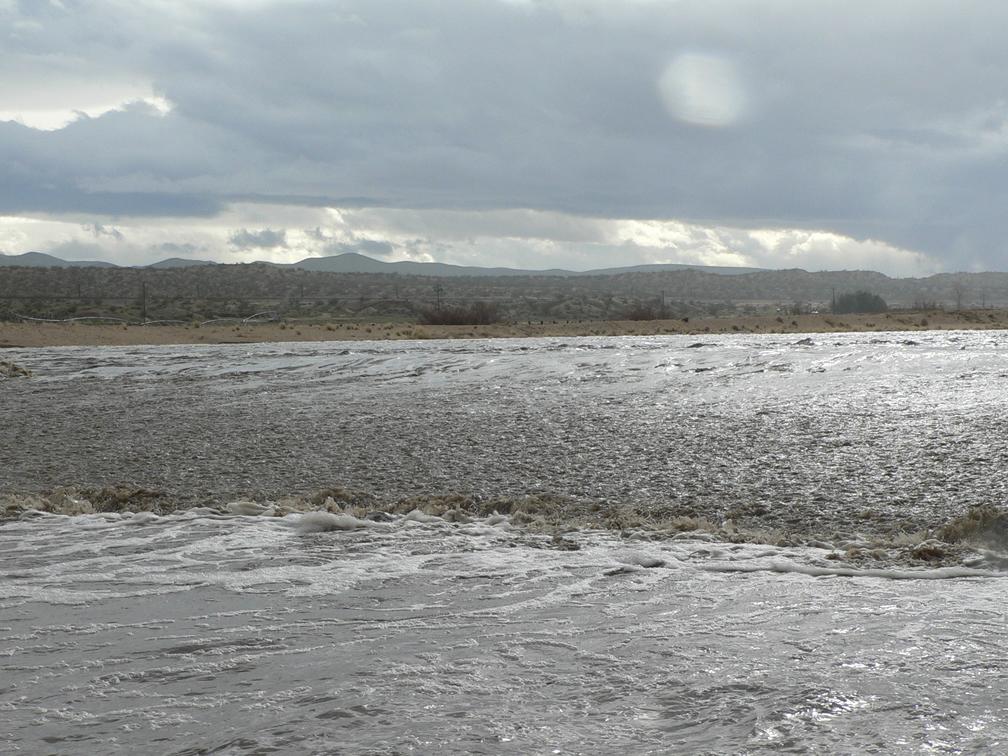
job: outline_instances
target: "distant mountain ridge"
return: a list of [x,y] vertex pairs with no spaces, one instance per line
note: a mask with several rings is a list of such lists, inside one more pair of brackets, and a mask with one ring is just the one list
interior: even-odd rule
[[[407,261],[384,262],[358,253],[349,252],[331,256],[306,258],[293,263],[250,263],[269,265],[275,267],[334,273],[395,273],[436,277],[487,276],[558,276],[565,277],[684,270],[694,270],[725,275],[735,275],[757,272],[764,269],[756,268],[694,265],[673,263],[661,264],[649,264],[578,271],[554,268],[545,270],[496,267],[464,266],[444,263]],[[65,260],[45,253],[30,252],[16,255],[0,254],[0,266],[51,267],[127,267],[161,269],[221,265],[213,261],[173,257],[144,266],[120,266],[110,262]]]
[[69,261],[45,253],[35,252],[28,252],[23,254],[11,255],[0,253],[0,266],[49,267],[99,267],[110,268],[121,267],[113,263],[102,261]]
[[168,258],[142,267],[157,269],[179,268],[209,266],[217,265],[218,263],[211,261],[199,260],[174,257],[176,258]]

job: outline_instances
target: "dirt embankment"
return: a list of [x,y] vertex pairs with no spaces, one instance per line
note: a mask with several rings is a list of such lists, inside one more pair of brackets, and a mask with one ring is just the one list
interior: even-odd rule
[[0,323],[0,347],[95,346],[109,345],[254,343],[258,342],[411,339],[488,338],[555,336],[758,333],[800,333],[993,329],[1008,329],[1008,310],[977,310],[957,312],[892,312],[884,314],[836,315],[825,314],[635,321],[533,321],[472,326],[435,326],[401,322],[361,323],[306,323],[291,321],[278,323],[195,326],[169,325],[101,325],[77,323]]

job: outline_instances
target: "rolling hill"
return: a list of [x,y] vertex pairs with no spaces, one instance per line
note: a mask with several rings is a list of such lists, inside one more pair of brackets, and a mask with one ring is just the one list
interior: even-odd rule
[[[553,268],[545,270],[497,267],[464,266],[435,262],[395,261],[387,262],[351,252],[332,256],[310,257],[290,264],[256,263],[278,267],[332,273],[397,273],[405,275],[441,277],[456,277],[555,276],[566,277],[683,270],[697,270],[715,274],[734,275],[756,272],[757,268],[726,267],[678,264],[653,264],[579,271]],[[53,267],[141,267],[161,269],[219,265],[214,261],[182,258],[170,258],[144,266],[119,266],[111,262],[65,260],[45,253],[30,252],[17,255],[0,254],[0,266]]]

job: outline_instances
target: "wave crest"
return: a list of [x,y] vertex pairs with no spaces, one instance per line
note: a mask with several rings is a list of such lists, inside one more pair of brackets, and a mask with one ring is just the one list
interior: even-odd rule
[[216,517],[294,517],[295,527],[304,533],[360,529],[401,518],[416,523],[499,524],[529,533],[563,538],[569,533],[581,530],[615,531],[628,541],[657,542],[684,539],[737,544],[747,543],[781,547],[809,547],[823,551],[823,557],[837,566],[838,575],[847,570],[887,569],[893,565],[927,568],[992,566],[1001,569],[1008,567],[1008,511],[993,507],[971,510],[936,527],[913,529],[904,522],[885,528],[883,523],[870,532],[823,532],[817,522],[802,522],[786,529],[763,526],[757,516],[720,519],[657,507],[606,501],[585,500],[544,493],[515,497],[484,497],[468,494],[441,494],[388,500],[376,493],[334,488],[276,498],[258,497],[221,502],[188,500],[180,502],[159,491],[137,486],[119,484],[105,487],[60,487],[46,493],[0,494],[0,521],[31,516],[41,513],[72,516],[112,513],[146,512],[156,516],[202,508]]

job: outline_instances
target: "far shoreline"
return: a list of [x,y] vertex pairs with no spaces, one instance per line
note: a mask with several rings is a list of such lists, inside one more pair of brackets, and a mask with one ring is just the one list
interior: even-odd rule
[[953,312],[897,310],[878,314],[821,314],[742,316],[631,321],[539,320],[481,325],[427,325],[408,322],[311,322],[291,320],[271,323],[190,325],[131,325],[72,322],[0,322],[0,348],[38,348],[68,346],[133,346],[146,345],[348,341],[377,340],[506,338],[646,335],[790,334],[817,333],[956,330],[1008,330],[1008,309],[984,309]]

